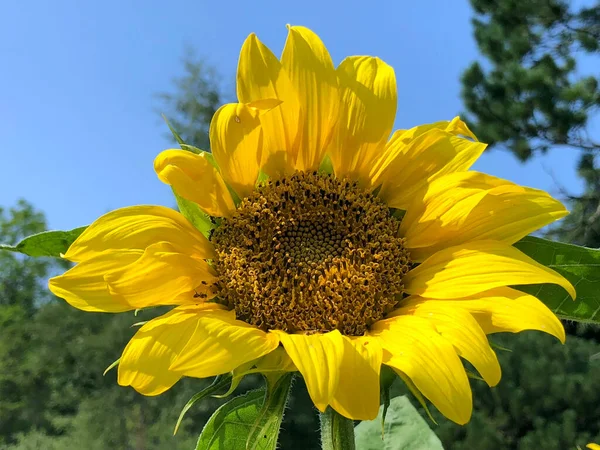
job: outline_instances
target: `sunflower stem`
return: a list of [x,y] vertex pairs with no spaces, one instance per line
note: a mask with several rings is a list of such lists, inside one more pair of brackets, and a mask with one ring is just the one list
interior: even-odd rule
[[354,429],[354,421],[346,418],[339,414],[330,407],[328,407],[325,412],[320,414],[321,432],[321,441],[323,450],[355,450]]

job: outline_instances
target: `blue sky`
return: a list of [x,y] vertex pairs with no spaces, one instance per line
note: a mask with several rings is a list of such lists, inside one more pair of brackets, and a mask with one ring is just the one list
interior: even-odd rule
[[[246,36],[253,31],[279,55],[286,36],[285,23],[307,25],[321,36],[337,64],[348,54],[378,55],[396,69],[399,102],[396,126],[400,128],[451,118],[461,111],[459,75],[478,56],[470,23],[472,12],[467,1],[330,1],[316,0],[289,2],[261,1],[157,1],[5,0],[0,9],[0,53],[3,62],[0,74],[0,152],[3,170],[0,179],[0,206],[10,206],[21,196],[46,213],[51,229],[66,229],[87,224],[110,209],[137,204],[174,204],[168,187],[159,182],[152,169],[153,157],[171,145],[164,137],[165,128],[157,112],[155,93],[171,89],[171,80],[182,73],[181,58],[189,45],[217,69],[232,90],[239,49]],[[574,156],[567,150],[556,150],[523,166],[507,153],[496,151],[485,154],[474,168],[523,184],[559,193],[550,173],[564,186],[576,193],[581,186],[574,173]]]

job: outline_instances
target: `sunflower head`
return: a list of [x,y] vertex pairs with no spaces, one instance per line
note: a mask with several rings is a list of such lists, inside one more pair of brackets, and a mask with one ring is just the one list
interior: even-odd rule
[[350,419],[374,419],[379,409],[379,379],[382,363],[393,369],[420,397],[428,399],[449,419],[462,424],[469,420],[472,407],[471,391],[462,360],[469,361],[491,387],[500,381],[500,365],[487,339],[487,334],[537,329],[565,340],[562,324],[538,299],[513,287],[525,284],[557,283],[574,298],[574,287],[556,272],[537,263],[511,245],[520,238],[568,214],[563,206],[546,193],[468,169],[486,148],[459,118],[393,132],[397,100],[395,71],[377,57],[351,55],[335,67],[319,36],[304,27],[290,27],[282,56],[278,58],[253,34],[242,45],[237,74],[237,103],[223,105],[214,115],[209,129],[212,154],[170,149],[157,156],[154,166],[160,180],[170,185],[179,196],[214,218],[211,232],[204,235],[185,216],[162,206],[141,206],[119,209],[99,218],[72,245],[64,257],[77,264],[66,273],[50,280],[50,289],[75,307],[88,311],[119,312],[160,305],[174,306],[169,312],[144,323],[126,347],[119,362],[118,382],[147,395],[157,395],[172,387],[181,377],[208,377],[244,368],[266,373],[300,371],[315,405],[322,412],[329,406]]
[[336,329],[347,336],[362,336],[372,324],[396,308],[403,291],[402,278],[409,268],[409,256],[398,233],[400,222],[391,216],[389,208],[373,194],[359,188],[356,182],[314,172],[298,172],[258,187],[255,193],[243,200],[231,218],[226,218],[212,236],[218,257],[214,265],[219,274],[218,297],[234,310],[237,318],[265,330],[275,329],[290,332],[328,332]]

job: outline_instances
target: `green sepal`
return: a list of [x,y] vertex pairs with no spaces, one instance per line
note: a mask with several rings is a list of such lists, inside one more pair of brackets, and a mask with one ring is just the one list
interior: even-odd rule
[[185,415],[193,405],[210,395],[225,387],[229,382],[232,376],[228,375],[221,375],[216,377],[211,385],[199,392],[194,395],[190,399],[182,409],[179,416],[174,429],[173,435],[175,435],[177,432]]
[[[209,238],[211,231],[215,226],[213,218],[202,210],[196,203],[186,199],[177,194],[173,188],[172,191],[180,213],[196,228],[206,237]],[[196,154],[203,154],[206,159],[219,171],[219,168],[211,153],[190,145],[186,144],[177,132],[172,126],[164,114],[162,116],[173,136],[183,150]]]
[[575,301],[566,293],[562,287],[552,284],[517,286],[519,290],[534,295],[553,311],[560,318],[574,321],[590,323],[600,323],[600,272],[598,268],[600,264],[600,250],[556,242],[544,239],[529,236],[514,244],[514,246],[541,264],[554,270],[566,278],[576,289],[578,297]]
[[195,154],[202,155],[217,171],[221,171],[215,159],[213,154],[210,152],[185,143],[180,143],[181,150],[185,150]]
[[508,352],[512,352],[512,349],[505,347],[495,343],[488,338],[489,344],[491,348],[502,351]]
[[107,373],[114,368],[119,364],[121,358],[119,358],[116,360],[107,367],[103,373],[103,376],[106,376]]
[[399,220],[402,220],[406,213],[406,210],[391,208],[391,216]]
[[438,425],[431,413],[424,397],[416,386],[408,376],[401,372],[397,371],[397,374],[402,380],[408,388],[415,398],[421,405],[424,409],[429,418],[434,424]]
[[249,374],[247,369],[253,365],[255,361],[252,361],[241,366],[235,369],[230,373],[231,377],[231,383],[229,389],[225,393],[221,394],[216,394],[212,395],[212,397],[220,399],[228,397],[235,391],[245,376]]
[[211,216],[207,214],[195,203],[180,196],[173,189],[173,193],[175,197],[179,211],[188,221],[206,237],[210,239],[211,230],[215,228],[215,224]]
[[261,170],[260,169],[255,185],[255,187],[258,187],[263,185],[267,183],[270,178],[268,174],[267,174]]
[[163,119],[166,123],[173,136],[180,146],[185,145],[186,145],[184,141],[180,136],[177,131],[173,128],[166,116],[162,113],[161,115]]
[[328,154],[326,154],[318,168],[318,172],[330,175],[334,174],[334,171],[332,163],[331,158]]
[[26,237],[14,246],[4,244],[0,244],[0,250],[6,250],[21,253],[33,257],[55,257],[60,258],[65,253],[71,245],[83,232],[88,226],[83,226],[67,231],[47,231],[39,233]]
[[384,439],[385,422],[387,411],[389,407],[390,403],[390,391],[393,384],[398,377],[394,370],[387,366],[382,364],[380,375],[380,388],[382,404],[383,407],[381,421],[381,438]]
[[485,382],[485,381],[481,376],[474,372],[468,369],[465,369],[465,371],[468,377],[476,380]]
[[238,207],[241,202],[241,200],[240,198],[233,188],[227,183],[225,183],[226,186],[236,208]]

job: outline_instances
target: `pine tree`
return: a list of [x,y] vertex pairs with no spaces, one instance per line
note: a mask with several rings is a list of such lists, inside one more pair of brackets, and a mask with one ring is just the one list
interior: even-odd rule
[[[600,247],[600,203],[599,176],[596,157],[600,150],[600,138],[591,137],[589,126],[600,106],[599,71],[600,57],[600,2],[576,9],[572,3],[564,0],[470,0],[476,14],[473,22],[475,39],[485,61],[472,63],[462,76],[462,97],[467,110],[466,118],[479,138],[495,147],[505,148],[524,161],[551,148],[560,148],[564,151],[575,151],[579,153],[579,175],[583,178],[586,188],[582,195],[565,194],[565,200],[569,202],[573,213],[562,225],[553,231],[553,236],[562,240],[593,247]],[[581,71],[584,62],[593,68],[593,72],[587,74]]]

